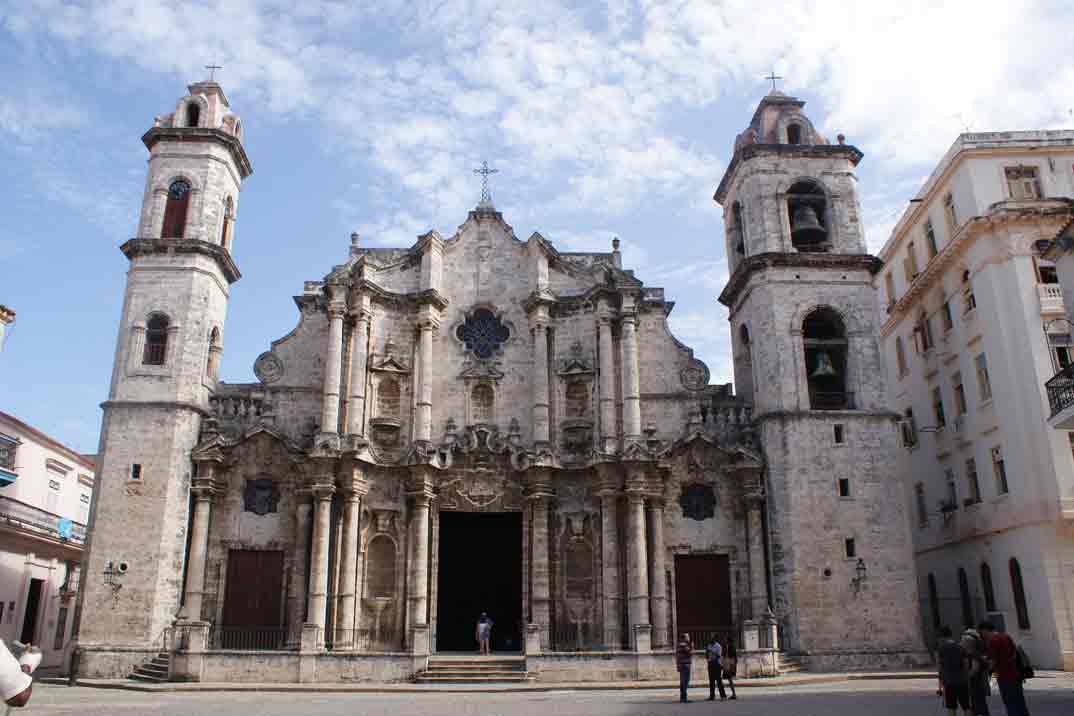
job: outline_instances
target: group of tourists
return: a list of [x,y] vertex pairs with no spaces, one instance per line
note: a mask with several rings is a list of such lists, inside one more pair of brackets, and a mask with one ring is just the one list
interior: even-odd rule
[[[727,680],[731,692],[730,699],[737,699],[734,681],[737,668],[737,652],[733,638],[728,638],[726,650],[714,635],[705,649],[710,701],[715,701],[717,687],[721,701],[727,699],[723,679]],[[675,650],[675,660],[680,679],[680,702],[688,703],[687,691],[689,687],[694,647],[690,635],[684,632],[680,637]]]
[[976,629],[967,628],[956,641],[951,629],[945,626],[940,629],[937,653],[940,687],[938,692],[951,716],[956,716],[959,707],[966,716],[989,716],[988,698],[991,678],[994,674],[1008,716],[1028,716],[1029,712],[1026,704],[1023,687],[1024,680],[1033,676],[1032,666],[1024,651],[1002,630],[998,631],[990,621],[980,622]]

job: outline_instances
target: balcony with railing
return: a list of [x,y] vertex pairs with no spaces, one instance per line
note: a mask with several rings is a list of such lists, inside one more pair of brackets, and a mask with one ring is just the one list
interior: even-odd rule
[[1041,314],[1060,314],[1064,313],[1064,306],[1062,289],[1059,284],[1048,284],[1042,283],[1037,285]]
[[1049,423],[1053,428],[1065,430],[1074,430],[1074,363],[1065,367],[1045,383],[1051,412]]
[[39,536],[63,543],[67,543],[79,548],[83,547],[86,537],[86,526],[82,524],[12,498],[0,495],[0,526],[10,526],[22,532]]

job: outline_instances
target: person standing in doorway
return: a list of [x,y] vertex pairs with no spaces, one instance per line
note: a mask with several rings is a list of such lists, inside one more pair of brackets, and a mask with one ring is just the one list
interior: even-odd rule
[[675,655],[676,667],[679,674],[680,688],[680,703],[688,703],[687,692],[689,686],[692,661],[693,647],[689,633],[683,633],[680,637],[676,648]]
[[985,621],[977,626],[984,641],[995,674],[1001,697],[1006,708],[1008,716],[1029,716],[1023,688],[1023,670],[1020,664],[1017,647],[1009,635],[1003,631],[997,631],[991,622]]
[[961,636],[960,643],[966,655],[971,708],[974,716],[991,716],[987,702],[990,691],[989,682],[990,681],[991,665],[987,655],[986,644],[977,629],[967,628]]
[[954,640],[952,630],[946,626],[942,626],[939,631],[940,638],[937,650],[938,674],[944,704],[951,716],[955,716],[960,705],[966,716],[971,714],[967,658],[965,652],[960,644]]
[[722,647],[714,634],[710,642],[706,648],[707,670],[709,683],[710,695],[709,700],[715,700],[716,687],[718,687],[721,701],[726,699],[725,690],[723,684],[723,680],[721,660],[723,652]]
[[735,700],[737,697],[734,681],[737,671],[737,651],[733,637],[729,637],[726,652],[722,660],[723,672],[727,679],[731,692],[730,699]]
[[476,624],[475,637],[479,644],[479,654],[486,655],[490,653],[490,645],[491,630],[493,626],[493,622],[484,611],[480,616]]

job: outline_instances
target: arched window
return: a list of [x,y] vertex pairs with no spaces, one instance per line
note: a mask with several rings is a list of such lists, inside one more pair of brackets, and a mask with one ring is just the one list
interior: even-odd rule
[[962,613],[963,623],[965,627],[969,628],[975,625],[973,605],[970,594],[967,575],[964,569],[960,567],[958,571],[958,576]]
[[980,573],[986,612],[993,612],[997,610],[990,567],[987,563],[982,563],[980,567]]
[[568,384],[566,390],[566,416],[572,418],[579,418],[586,417],[589,412],[589,393],[588,386],[583,381],[575,381]]
[[472,423],[491,423],[494,419],[494,393],[492,387],[486,384],[479,384],[474,387],[471,393],[471,407]]
[[927,578],[928,592],[932,622],[934,629],[938,629],[942,623],[938,593],[936,582],[934,575],[930,573]]
[[742,208],[740,202],[736,201],[732,205],[732,212],[731,241],[734,251],[739,254],[745,254],[745,245],[744,226],[742,214]]
[[802,143],[802,138],[803,134],[801,125],[796,123],[792,123],[787,126],[787,138],[788,144],[798,145]]
[[167,351],[168,334],[170,322],[164,314],[152,314],[147,322],[143,355],[143,365],[164,365]]
[[839,315],[830,308],[825,307],[814,310],[803,320],[803,343],[811,410],[833,410],[852,408],[851,395],[846,391],[847,342],[845,328]]
[[832,249],[827,224],[827,203],[825,195],[820,185],[812,181],[798,181],[787,190],[788,214],[790,218],[792,246],[800,252],[826,252]]
[[221,227],[220,245],[226,249],[230,249],[231,235],[231,227],[233,220],[233,198],[229,196],[224,200],[223,217]]
[[1030,629],[1030,622],[1027,602],[1019,562],[1013,557],[1009,562],[1010,577],[1017,616],[1018,626],[1021,630],[1026,630]]
[[198,127],[200,118],[200,106],[195,102],[191,102],[187,104],[186,111],[186,127]]
[[380,382],[377,393],[377,417],[396,418],[400,415],[400,396],[401,392],[399,382],[392,378],[386,378]]
[[220,335],[218,327],[213,327],[209,335],[208,348],[208,352],[206,364],[206,378],[210,381],[215,381],[217,378],[220,355],[222,351],[220,339]]
[[191,186],[189,182],[183,179],[177,179],[171,183],[168,190],[163,223],[162,227],[161,238],[182,238],[184,234],[191,191]]

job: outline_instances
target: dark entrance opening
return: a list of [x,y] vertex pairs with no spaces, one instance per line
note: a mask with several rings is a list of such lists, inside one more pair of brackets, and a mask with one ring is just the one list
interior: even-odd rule
[[522,513],[468,513],[443,511],[440,518],[436,649],[441,652],[450,651],[478,652],[478,645],[475,639],[476,621],[483,611],[494,621],[490,646],[494,652],[519,652],[522,644]]
[[25,644],[37,643],[37,627],[42,591],[44,580],[31,578],[22,628],[20,635],[20,641]]
[[267,550],[232,550],[228,554],[227,577],[221,626],[213,640],[212,647],[228,649],[280,649],[286,635],[282,623],[283,573],[283,552]]
[[714,636],[726,647],[728,639],[733,637],[729,559],[727,555],[676,555],[675,561],[676,610],[678,633],[689,633],[695,646],[708,644]]

